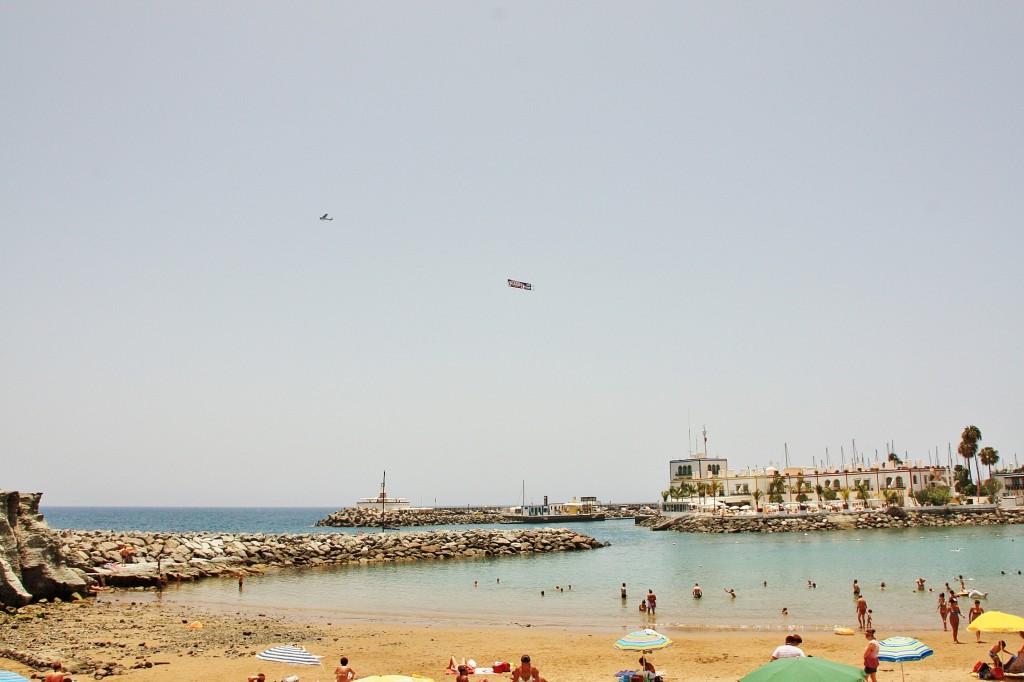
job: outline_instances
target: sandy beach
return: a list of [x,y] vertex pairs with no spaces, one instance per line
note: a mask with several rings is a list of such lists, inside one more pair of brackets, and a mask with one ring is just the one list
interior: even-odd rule
[[[100,663],[122,670],[113,679],[129,682],[185,682],[204,680],[239,680],[262,671],[270,681],[294,674],[304,681],[328,681],[340,655],[346,655],[359,676],[394,673],[419,674],[439,680],[454,679],[444,671],[450,656],[473,658],[482,667],[501,660],[516,663],[523,653],[529,653],[542,674],[552,682],[612,680],[614,672],[634,666],[637,656],[614,649],[611,644],[625,632],[586,628],[572,629],[504,624],[491,626],[419,625],[361,620],[328,621],[305,613],[234,614],[190,606],[107,601],[38,606],[7,620],[0,628],[3,635],[0,647],[59,658],[90,672]],[[676,644],[650,656],[668,680],[736,680],[763,663],[784,638],[781,632],[666,631]],[[975,661],[985,658],[987,647],[975,643],[974,633],[962,632],[962,645],[953,645],[949,633],[936,630],[913,632],[878,632],[879,638],[897,634],[915,636],[935,648],[934,656],[905,666],[907,680],[964,680]],[[863,635],[839,636],[831,632],[801,632],[806,653],[858,666],[865,643]],[[325,658],[323,669],[259,662],[254,654],[273,645],[296,643]],[[0,657],[0,666],[30,677],[38,672],[17,661]],[[899,664],[883,663],[878,679],[900,680]],[[508,674],[473,676],[477,680],[507,680]],[[1006,638],[1013,651],[1020,647],[1020,637]],[[92,674],[77,674],[76,679],[88,679]],[[188,626],[199,621],[202,628]]]

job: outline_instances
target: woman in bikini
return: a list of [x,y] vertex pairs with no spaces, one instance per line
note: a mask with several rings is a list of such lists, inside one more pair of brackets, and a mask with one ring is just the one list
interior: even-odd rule
[[959,644],[958,638],[958,634],[961,612],[958,602],[955,598],[951,597],[948,603],[948,617],[953,637],[953,642]]
[[948,631],[947,622],[948,607],[945,598],[945,594],[940,592],[938,599],[938,604],[937,609],[942,621],[944,631]]

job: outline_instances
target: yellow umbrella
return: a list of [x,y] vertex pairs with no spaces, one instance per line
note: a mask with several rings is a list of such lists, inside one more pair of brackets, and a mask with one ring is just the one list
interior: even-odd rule
[[1003,613],[998,611],[988,611],[975,618],[968,626],[968,630],[976,632],[980,631],[991,632],[1024,632],[1024,618],[1010,614]]

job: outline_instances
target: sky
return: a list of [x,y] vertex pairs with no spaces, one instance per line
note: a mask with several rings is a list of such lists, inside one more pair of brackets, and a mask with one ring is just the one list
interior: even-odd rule
[[[969,423],[1011,464],[1024,453],[1024,283],[1024,2],[958,2],[435,2],[44,2],[9,0],[0,11],[0,489],[44,492],[43,505],[344,506],[377,493],[386,470],[389,493],[423,505],[506,504],[593,495],[604,501],[654,501],[668,485],[669,460],[705,450],[739,468],[788,461],[798,465],[894,451],[908,459],[945,458]],[[507,287],[509,278],[533,284],[531,291]]]

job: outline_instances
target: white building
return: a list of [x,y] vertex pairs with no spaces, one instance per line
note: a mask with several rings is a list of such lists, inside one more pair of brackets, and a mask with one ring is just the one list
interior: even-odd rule
[[[833,501],[840,506],[843,502],[840,490],[849,489],[849,506],[882,506],[885,493],[894,493],[899,499],[899,504],[914,504],[911,493],[927,488],[946,486],[952,488],[953,476],[950,467],[926,466],[919,460],[897,465],[892,462],[869,464],[850,464],[840,467],[789,467],[781,470],[771,467],[737,470],[729,470],[726,459],[698,454],[688,458],[670,460],[668,496],[661,507],[667,515],[682,513],[705,507],[764,507],[771,504],[770,495],[773,489],[780,493],[783,505],[815,507]],[[863,486],[870,498],[863,502],[856,491]]]

